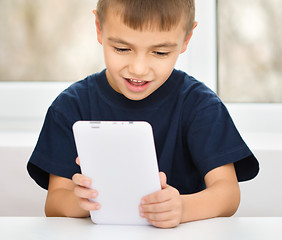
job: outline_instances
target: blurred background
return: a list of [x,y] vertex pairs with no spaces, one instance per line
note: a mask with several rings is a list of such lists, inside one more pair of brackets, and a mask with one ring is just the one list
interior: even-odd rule
[[90,74],[102,69],[103,63],[102,52],[97,43],[95,36],[94,17],[91,10],[96,8],[96,1],[90,0],[85,0],[81,1],[77,0],[62,0],[58,1],[54,0],[0,0],[0,20],[1,24],[0,33],[0,81],[76,81]]
[[282,29],[281,25],[282,19],[282,0],[238,0],[234,1],[230,0],[218,0],[218,60],[219,77],[218,82],[218,93],[224,101],[231,102],[282,102]]
[[[96,40],[94,21],[94,16],[91,11],[96,5],[96,0],[62,0],[58,1],[54,0],[0,0],[0,81],[77,81],[92,73],[99,71],[104,68],[102,50]],[[239,0],[233,1],[217,0],[218,22],[218,95],[226,102],[282,102],[282,30],[281,26],[282,18],[282,0]]]

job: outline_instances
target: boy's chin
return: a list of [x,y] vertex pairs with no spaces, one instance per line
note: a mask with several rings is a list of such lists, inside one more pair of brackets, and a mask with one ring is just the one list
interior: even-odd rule
[[134,101],[139,101],[143,100],[149,96],[151,94],[139,93],[120,93],[122,94],[128,99]]
[[123,95],[130,100],[135,101],[139,101],[143,100],[148,96],[131,96]]

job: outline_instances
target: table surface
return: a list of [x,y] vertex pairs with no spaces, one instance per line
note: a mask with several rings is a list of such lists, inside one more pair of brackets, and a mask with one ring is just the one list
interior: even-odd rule
[[143,240],[179,240],[183,239],[202,240],[251,240],[282,239],[282,217],[272,218],[255,218],[251,217],[243,218],[239,217],[223,218],[218,218],[182,224],[175,228],[171,229],[160,229],[150,226],[136,226],[114,225],[99,225],[93,224],[89,218],[84,219],[64,218],[27,217],[0,217],[0,239],[11,240],[9,239],[18,240],[39,240],[43,239],[54,240],[73,240],[71,239],[80,240],[98,240],[102,239]]

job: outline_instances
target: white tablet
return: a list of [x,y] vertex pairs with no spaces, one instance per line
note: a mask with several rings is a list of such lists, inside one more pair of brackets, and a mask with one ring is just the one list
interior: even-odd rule
[[81,167],[82,174],[91,178],[92,182],[91,188],[95,189],[99,192],[98,196],[95,200],[101,204],[101,210],[90,212],[91,218],[94,223],[101,224],[121,224],[148,225],[147,221],[139,216],[139,206],[142,197],[161,189],[159,175],[157,160],[152,129],[151,125],[146,122],[125,122],[97,121],[78,121],[73,126],[74,136]]

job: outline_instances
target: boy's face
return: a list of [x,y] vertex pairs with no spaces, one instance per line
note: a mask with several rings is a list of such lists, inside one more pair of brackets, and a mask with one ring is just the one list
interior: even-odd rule
[[185,51],[188,43],[192,35],[192,33],[187,37],[181,23],[169,31],[149,30],[140,31],[130,28],[123,23],[119,16],[116,15],[114,11],[108,10],[106,18],[101,29],[96,15],[97,39],[103,45],[105,62],[107,68],[106,73],[107,79],[112,88],[116,91],[122,94],[129,99],[134,100],[141,100],[147,97],[162,85],[169,77],[174,67],[179,54]]

